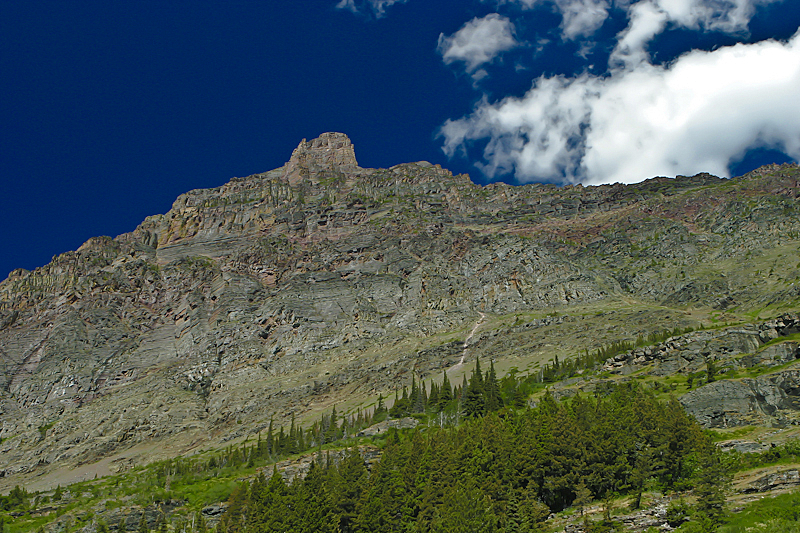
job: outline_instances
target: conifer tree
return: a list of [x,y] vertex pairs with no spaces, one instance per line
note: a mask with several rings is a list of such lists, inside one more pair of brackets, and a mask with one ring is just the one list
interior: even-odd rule
[[430,392],[428,396],[427,406],[435,411],[439,411],[439,388],[435,381],[431,380]]
[[266,450],[269,455],[274,454],[274,444],[273,421],[273,416],[271,416],[266,440]]
[[334,403],[328,424],[327,434],[326,435],[325,442],[330,442],[335,441],[338,437],[338,417],[336,411],[336,407]]
[[578,484],[575,489],[575,498],[573,501],[573,506],[578,508],[580,512],[581,516],[583,516],[585,507],[592,501],[592,494],[582,479]]
[[411,391],[408,399],[409,411],[412,412],[419,412],[416,410],[419,397],[419,388],[417,385],[415,377],[412,372],[412,380]]
[[364,423],[368,425],[377,423],[382,421],[386,419],[387,409],[382,394],[380,394],[375,408],[373,412],[371,421]]
[[707,365],[707,382],[710,383],[716,381],[716,374],[717,370],[714,361],[708,358]]
[[443,411],[453,399],[453,392],[446,372],[443,372],[442,384],[439,390],[439,397],[438,402],[439,410]]
[[463,401],[462,410],[465,417],[476,417],[481,415],[485,412],[484,389],[484,383],[480,368],[479,359],[476,359],[476,365],[465,391],[463,394]]
[[299,451],[298,446],[298,441],[296,433],[297,429],[295,426],[295,415],[293,411],[292,414],[289,433],[288,444],[286,452],[290,454],[294,454]]
[[[410,411],[414,413],[420,413],[424,412],[426,404],[426,394],[424,384],[424,382],[420,382],[416,387],[416,394],[409,400],[410,406]],[[414,383],[414,379],[412,375],[412,386]]]
[[496,411],[502,407],[502,399],[500,395],[500,388],[495,371],[493,361],[490,362],[490,368],[484,381],[484,389],[485,407],[487,412]]
[[281,455],[285,453],[287,441],[286,435],[284,431],[283,426],[281,426],[277,436],[275,448],[275,452],[277,455]]
[[705,444],[701,459],[701,469],[699,482],[693,491],[698,497],[696,508],[702,531],[707,532],[715,531],[722,522],[725,514],[724,505],[726,500],[725,495],[725,490],[730,483],[731,476],[721,458],[721,453],[718,448],[709,442]]
[[388,413],[394,418],[399,418],[404,416],[408,414],[410,406],[410,403],[408,391],[406,387],[403,387],[403,391],[400,399],[396,399],[394,404]]

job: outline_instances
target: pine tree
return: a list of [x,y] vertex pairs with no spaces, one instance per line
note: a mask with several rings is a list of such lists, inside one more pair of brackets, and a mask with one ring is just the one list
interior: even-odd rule
[[273,420],[273,416],[271,416],[266,440],[266,450],[268,455],[274,454],[274,443]]
[[328,425],[327,433],[325,438],[325,442],[331,442],[335,441],[338,437],[338,417],[336,411],[336,407],[334,403],[331,413]]
[[697,497],[696,509],[702,530],[710,532],[715,531],[722,522],[725,515],[724,505],[726,500],[725,491],[730,483],[731,475],[722,460],[721,453],[717,447],[708,442],[704,447],[701,458],[701,469],[699,482],[693,491]]
[[297,429],[295,425],[295,415],[293,411],[292,414],[288,440],[287,453],[292,454],[298,453],[298,441],[296,433]]
[[275,452],[277,455],[281,455],[285,453],[287,444],[287,438],[282,425],[281,425],[277,436],[275,448]]
[[420,413],[424,412],[426,403],[426,396],[424,382],[420,382],[417,384],[412,374],[412,392],[409,398],[409,410],[413,413]]
[[443,372],[442,384],[439,391],[438,407],[440,411],[443,411],[453,399],[453,392],[446,372]]
[[388,411],[385,405],[383,396],[380,393],[370,424],[374,424],[385,420]]
[[575,489],[575,498],[572,505],[580,510],[581,517],[583,516],[585,507],[592,501],[592,494],[582,479],[578,484]]
[[716,381],[716,374],[717,370],[714,361],[708,358],[707,365],[707,382],[710,383]]
[[502,407],[502,399],[500,395],[500,388],[495,371],[493,361],[492,360],[484,382],[484,387],[485,407],[487,412],[496,411]]
[[480,416],[485,412],[484,385],[483,379],[480,368],[479,359],[476,359],[476,365],[465,391],[463,399],[462,411],[465,417],[475,417]]
[[438,386],[435,381],[431,381],[431,385],[427,403],[428,407],[433,409],[435,411],[439,411],[439,393]]
[[412,380],[411,391],[408,399],[409,411],[413,413],[419,412],[417,408],[420,393],[416,381],[415,377],[412,373]]
[[402,396],[398,399],[396,399],[394,404],[388,413],[394,418],[399,418],[404,416],[408,414],[410,409],[410,403],[408,391],[406,387],[404,387],[402,392]]

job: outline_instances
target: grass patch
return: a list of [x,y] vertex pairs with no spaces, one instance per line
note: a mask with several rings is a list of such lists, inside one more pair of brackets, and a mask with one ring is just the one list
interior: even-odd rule
[[760,500],[750,504],[742,511],[731,516],[729,522],[717,530],[721,533],[800,533],[800,491]]
[[709,435],[713,442],[720,442],[743,437],[749,435],[758,429],[756,426],[747,426],[728,430],[722,430],[710,429],[706,430],[707,434]]

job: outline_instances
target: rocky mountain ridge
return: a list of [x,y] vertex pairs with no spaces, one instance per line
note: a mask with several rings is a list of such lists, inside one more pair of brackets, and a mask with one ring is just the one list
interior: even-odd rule
[[649,332],[729,317],[759,319],[795,309],[799,298],[800,170],[796,165],[769,166],[730,181],[707,175],[651,179],[636,185],[572,186],[494,184],[482,187],[427,162],[402,164],[388,169],[360,169],[351,141],[343,134],[330,133],[300,144],[284,167],[179,196],[167,214],[151,216],[132,232],[115,237],[96,237],[35,271],[14,270],[0,287],[0,467],[6,482],[81,464],[109,461],[111,471],[142,460],[185,453],[252,435],[265,428],[271,416],[286,424],[292,413],[303,420],[337,403],[347,409],[367,405],[417,376],[429,380],[445,371],[458,378],[475,357],[493,357],[501,369],[531,372],[554,356],[565,357]]

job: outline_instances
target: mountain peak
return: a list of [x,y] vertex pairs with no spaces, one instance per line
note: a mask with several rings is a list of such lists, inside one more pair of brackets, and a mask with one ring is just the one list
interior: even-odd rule
[[293,153],[285,168],[284,178],[292,185],[301,182],[305,176],[316,174],[322,171],[329,170],[343,171],[354,170],[358,167],[352,142],[346,134],[337,132],[327,132],[310,141],[303,139]]

